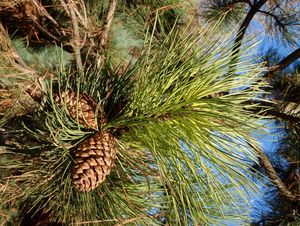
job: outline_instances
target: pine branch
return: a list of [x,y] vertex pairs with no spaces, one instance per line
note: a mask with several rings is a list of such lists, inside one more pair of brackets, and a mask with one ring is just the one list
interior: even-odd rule
[[260,161],[264,168],[266,170],[269,177],[277,188],[280,193],[288,199],[294,201],[300,201],[300,197],[299,196],[294,194],[290,191],[289,190],[278,176],[270,161],[261,148],[255,146],[248,142],[249,146],[255,149],[259,155]]
[[267,115],[275,117],[287,122],[294,123],[298,123],[300,122],[300,118],[295,116],[286,114],[276,110],[273,109],[269,109],[271,110],[268,110],[264,112],[263,111],[263,115]]
[[239,53],[242,45],[242,41],[246,32],[246,31],[255,15],[259,10],[267,1],[268,0],[261,0],[259,1],[253,5],[251,4],[249,4],[251,8],[250,9],[242,23],[238,31],[238,34],[234,42],[234,46],[232,52],[232,56],[230,72],[234,72],[235,70],[235,65],[237,62]]
[[[300,117],[290,114],[289,114],[286,112],[281,111],[280,108],[279,108],[274,105],[269,104],[271,105],[266,106],[266,103],[264,103],[261,101],[254,101],[256,102],[250,101],[248,104],[260,106],[265,106],[263,107],[258,107],[252,110],[252,112],[261,116],[274,117],[286,122],[293,123],[299,123],[300,121]],[[266,107],[270,107],[268,108],[266,110]]]
[[226,26],[225,29],[228,29],[228,25],[232,24],[232,22],[238,23],[240,20],[244,10],[245,4],[250,4],[245,0],[237,0],[227,1],[214,0],[210,1],[201,1],[199,9],[200,9],[200,17],[202,17],[207,21],[215,21],[222,20],[222,23]]
[[284,58],[277,64],[276,65],[269,68],[268,67],[269,71],[270,72],[266,73],[265,77],[269,78],[276,73],[280,71],[281,71],[300,58],[300,48],[297,49]]
[[[80,91],[85,92],[99,103],[107,98],[107,111],[124,99],[129,101],[113,120],[109,119],[104,129],[112,129],[127,125],[131,129],[118,138],[118,150],[115,168],[104,182],[93,192],[82,194],[75,190],[70,177],[71,168],[74,161],[72,157],[74,149],[79,142],[87,137],[91,132],[80,129],[78,125],[67,113],[66,106],[61,107],[56,104],[52,87],[48,85],[47,100],[51,108],[45,109],[46,119],[38,117],[46,125],[42,128],[31,127],[33,135],[40,137],[47,137],[53,145],[48,148],[38,149],[38,162],[30,161],[25,168],[25,162],[20,162],[20,192],[13,196],[18,203],[24,203],[34,210],[43,211],[52,210],[53,221],[66,223],[118,219],[135,219],[134,223],[142,225],[157,225],[159,220],[149,215],[150,211],[166,210],[167,224],[176,225],[217,224],[221,218],[235,219],[234,210],[238,211],[239,219],[246,216],[244,209],[240,212],[241,200],[247,199],[246,188],[248,193],[255,192],[255,185],[245,177],[250,162],[258,160],[255,151],[245,144],[244,140],[255,142],[251,134],[259,128],[259,122],[253,113],[242,108],[243,103],[260,94],[262,83],[256,83],[261,66],[249,64],[246,60],[239,64],[240,75],[226,75],[231,58],[231,44],[225,36],[211,43],[215,30],[210,32],[206,29],[193,33],[174,30],[160,41],[150,41],[146,38],[145,53],[123,76],[102,70],[88,71],[84,80],[69,77],[70,73],[64,70],[58,78],[59,90],[80,86]],[[227,94],[221,97],[204,98],[212,94],[222,92]],[[107,82],[106,78],[116,78],[110,80],[113,88],[112,94],[108,94],[111,86]],[[160,209],[157,203],[161,203],[164,208]],[[145,218],[138,218],[144,214]],[[161,196],[164,191],[167,195]]]

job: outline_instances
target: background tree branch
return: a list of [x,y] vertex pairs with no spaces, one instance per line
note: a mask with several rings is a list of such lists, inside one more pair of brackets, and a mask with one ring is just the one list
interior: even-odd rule
[[[267,1],[268,0],[261,0],[252,5],[250,5],[250,9],[242,23],[239,28],[237,36],[234,42],[234,45],[232,50],[232,54],[233,58],[232,61],[232,65],[233,65],[237,62],[238,56],[242,43],[242,41],[245,35],[246,31],[255,15],[259,10]],[[233,66],[233,72],[235,66]]]
[[258,154],[260,158],[260,161],[265,170],[266,170],[269,177],[277,188],[281,195],[285,196],[287,199],[295,201],[299,201],[300,199],[300,197],[299,196],[294,194],[290,191],[289,190],[278,176],[270,161],[261,148],[255,146],[248,142],[248,145],[257,151]]
[[276,65],[269,68],[268,67],[269,71],[270,72],[266,73],[265,77],[269,78],[274,74],[277,72],[281,71],[300,58],[300,48],[297,49],[284,58],[278,63]]

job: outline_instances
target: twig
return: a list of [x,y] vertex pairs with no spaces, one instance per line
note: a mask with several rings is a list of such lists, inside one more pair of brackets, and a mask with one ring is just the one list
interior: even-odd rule
[[59,0],[61,4],[68,16],[70,16],[70,13],[68,8],[67,5],[64,0]]
[[54,24],[58,26],[58,22],[51,16],[42,4],[38,1],[35,0],[33,1],[32,2],[41,13],[45,16]]
[[103,27],[103,32],[101,34],[101,38],[100,43],[103,47],[107,45],[108,39],[108,34],[112,24],[112,22],[116,7],[116,0],[110,0],[109,5],[109,7],[106,16],[105,21]]
[[278,100],[276,104],[276,102],[267,104],[266,102],[260,101],[247,101],[249,102],[244,102],[245,105],[251,105],[264,106],[262,107],[256,107],[255,109],[251,109],[252,112],[260,116],[266,116],[274,118],[274,117],[280,120],[291,123],[300,123],[300,117],[299,117],[296,115],[290,114],[286,114],[288,113],[281,110],[277,107],[278,105]]
[[[110,0],[109,3],[109,5],[104,23],[102,30],[100,39],[100,43],[101,47],[105,49],[106,47],[107,46],[110,28],[111,28],[114,15],[116,8],[117,0]],[[99,58],[97,61],[97,67],[100,67],[103,63],[104,59],[104,55],[102,54],[100,54]]]
[[119,226],[134,222],[134,221],[147,217],[145,216],[138,216],[138,217],[127,219],[122,220],[114,225],[115,226]]
[[67,4],[67,7],[69,11],[71,20],[72,21],[73,31],[74,36],[73,39],[72,47],[74,51],[75,58],[77,66],[80,76],[83,76],[83,65],[82,61],[81,56],[80,36],[78,23],[74,8],[74,4],[72,0],[71,2]]
[[104,224],[108,222],[115,222],[119,220],[117,219],[109,219],[107,220],[101,220],[89,221],[85,221],[73,223],[70,224],[73,225],[77,225],[92,224],[96,224],[96,223],[100,224]]
[[53,35],[39,24],[37,21],[33,20],[32,21],[37,27],[39,29],[46,35],[51,38],[55,41],[59,43],[60,41],[58,38]]
[[271,17],[276,21],[277,25],[283,28],[283,27],[287,25],[283,23],[278,17],[278,16],[268,11],[260,10],[257,11],[263,14],[267,15]]

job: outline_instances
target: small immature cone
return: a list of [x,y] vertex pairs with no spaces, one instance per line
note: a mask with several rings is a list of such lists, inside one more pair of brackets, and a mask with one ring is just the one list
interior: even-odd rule
[[116,154],[115,141],[113,136],[108,132],[102,131],[95,133],[91,138],[87,139],[80,143],[75,154],[76,157],[72,172],[72,179],[75,186],[79,191],[84,192],[90,191],[96,188],[105,180],[106,176],[110,173],[113,166]]
[[65,103],[69,114],[72,119],[77,120],[77,107],[78,109],[78,122],[83,126],[86,128],[91,128],[97,130],[98,126],[97,118],[96,117],[95,110],[97,105],[95,101],[90,97],[84,94],[78,94],[78,101],[77,98],[77,92],[69,90],[65,91],[63,91],[60,96],[56,95],[55,102],[61,105]]

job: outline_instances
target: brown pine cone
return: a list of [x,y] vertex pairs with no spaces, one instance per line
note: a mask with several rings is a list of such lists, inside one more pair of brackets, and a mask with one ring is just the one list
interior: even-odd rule
[[106,176],[110,173],[114,163],[116,153],[115,142],[114,137],[108,132],[102,131],[98,132],[88,139],[87,139],[80,143],[75,154],[76,157],[72,172],[72,176],[73,182],[75,186],[79,191],[83,192],[90,191],[96,188],[105,180]]
[[79,93],[78,96],[78,103],[77,100],[77,92],[69,90],[61,92],[61,96],[57,95],[55,98],[55,102],[59,104],[60,105],[66,104],[67,109],[69,116],[75,120],[77,120],[77,115],[76,113],[77,109],[77,105],[78,107],[78,122],[83,126],[86,128],[91,128],[97,130],[98,128],[98,121],[95,114],[97,103],[90,97],[84,94]]

